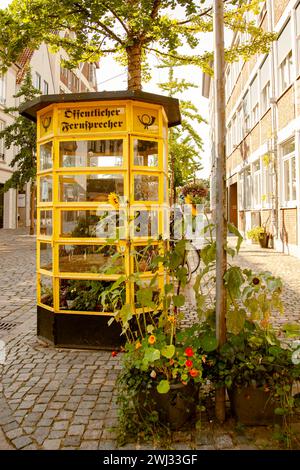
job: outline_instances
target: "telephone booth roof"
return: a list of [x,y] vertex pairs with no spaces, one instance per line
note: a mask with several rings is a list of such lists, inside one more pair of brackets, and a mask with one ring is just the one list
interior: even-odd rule
[[179,106],[179,100],[171,97],[149,93],[141,91],[126,91],[111,91],[97,92],[75,93],[62,94],[42,95],[28,102],[24,103],[21,107],[21,115],[35,122],[37,117],[37,112],[53,104],[70,103],[76,103],[92,101],[102,101],[129,100],[155,104],[163,106],[168,119],[168,127],[172,127],[181,124],[181,118]]

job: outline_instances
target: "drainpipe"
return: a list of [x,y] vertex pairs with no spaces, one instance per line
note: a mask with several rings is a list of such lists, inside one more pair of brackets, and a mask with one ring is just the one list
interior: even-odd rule
[[[276,88],[276,70],[277,60],[275,60],[276,50],[275,42],[273,42],[271,48],[270,54],[271,60],[271,74],[272,96],[270,99],[272,119],[272,146],[271,153],[273,157],[272,160],[272,185],[271,214],[271,227],[273,234],[273,238],[279,240],[279,191],[278,168],[278,147],[277,124],[277,111]],[[269,30],[271,31],[274,29],[273,2],[268,0],[269,22]]]

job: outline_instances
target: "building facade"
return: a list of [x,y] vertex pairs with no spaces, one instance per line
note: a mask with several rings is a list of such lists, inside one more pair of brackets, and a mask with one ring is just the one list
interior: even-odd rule
[[[248,230],[258,225],[264,225],[273,234],[274,248],[300,257],[300,4],[299,0],[267,0],[261,4],[260,15],[250,18],[267,31],[275,31],[278,35],[278,39],[272,43],[270,54],[253,56],[249,62],[240,61],[226,66],[225,76],[226,92],[226,116],[227,136],[226,141],[227,169],[228,218],[246,236]],[[213,90],[207,78],[203,81],[203,94],[209,98],[213,107]],[[247,34],[237,33],[233,40],[233,45],[247,41]],[[212,164],[214,169],[215,161],[214,151],[212,147]]]
[[[4,108],[18,106],[15,96],[20,86],[28,65],[31,69],[33,85],[44,94],[73,93],[80,92],[97,91],[96,76],[96,72],[97,64],[82,63],[77,69],[71,71],[64,68],[61,63],[61,59],[67,59],[66,52],[62,50],[54,54],[50,53],[49,48],[43,43],[39,49],[35,51],[25,48],[17,63],[12,65],[5,74],[0,74],[0,129],[4,129],[5,127],[13,122],[14,116],[4,113]],[[13,229],[17,227],[30,226],[30,185],[28,184],[23,188],[19,188],[18,191],[11,189],[4,194],[0,192],[0,228]],[[10,163],[15,155],[16,149],[12,148],[8,149],[5,147],[3,138],[0,142],[0,190],[13,172]]]

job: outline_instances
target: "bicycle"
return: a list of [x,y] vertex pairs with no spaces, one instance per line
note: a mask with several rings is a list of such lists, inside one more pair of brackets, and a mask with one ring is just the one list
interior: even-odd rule
[[[200,265],[201,259],[201,249],[196,248],[192,240],[186,240],[186,247],[183,261],[182,266],[186,268],[187,272],[187,280],[188,284],[191,281],[192,275],[196,273]],[[174,211],[170,220],[170,236],[171,234],[170,243],[170,248],[174,247],[177,239],[173,239],[175,231],[175,222]],[[181,220],[179,220],[179,224],[182,224]]]

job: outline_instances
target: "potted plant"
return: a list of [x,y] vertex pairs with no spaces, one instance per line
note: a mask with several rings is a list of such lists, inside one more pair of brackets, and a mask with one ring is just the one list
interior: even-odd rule
[[247,232],[248,239],[249,238],[255,243],[259,243],[262,248],[267,248],[269,243],[270,233],[267,231],[265,226],[256,226]]
[[294,352],[293,347],[281,343],[271,326],[254,321],[247,320],[242,330],[237,335],[229,334],[227,341],[221,349],[217,363],[218,375],[218,382],[228,388],[231,405],[234,416],[244,425],[264,425],[276,422],[276,418],[280,417],[280,421],[287,418],[291,415],[293,408],[292,383],[300,377],[300,367],[292,361]]
[[186,283],[187,271],[182,265],[184,257],[185,241],[179,241],[172,251],[168,251],[165,256],[156,256],[155,262],[164,264],[167,271],[169,281],[165,285],[163,290],[157,291],[155,276],[147,286],[140,282],[137,274],[136,284],[139,288],[136,293],[137,310],[133,313],[131,305],[124,305],[113,319],[121,323],[123,334],[127,337],[122,364],[122,370],[118,380],[119,422],[119,430],[133,426],[135,434],[142,426],[142,434],[146,428],[156,435],[163,429],[163,434],[168,429],[179,429],[195,415],[199,400],[199,389],[206,379],[203,374],[206,354],[217,347],[215,336],[211,331],[200,331],[196,325],[178,331],[177,324],[180,318],[180,308],[185,304],[185,296],[180,293],[179,286],[185,287]]
[[[196,409],[199,402],[199,387],[203,382],[203,365],[206,358],[204,350],[201,345],[203,338],[198,336],[196,330],[192,327],[185,330],[175,340],[174,333],[174,325],[175,319],[172,315],[167,317],[169,328],[149,325],[143,338],[139,337],[134,341],[126,343],[122,374],[119,379],[119,383],[123,386],[133,386],[133,377],[139,377],[136,385],[136,406],[141,410],[148,411],[152,408],[157,414],[159,421],[169,425],[171,429],[178,429],[186,423],[191,417],[195,416]],[[217,347],[214,342],[212,347]],[[143,379],[140,383],[141,376]]]
[[203,181],[200,181],[196,183],[190,183],[186,185],[182,188],[182,195],[184,196],[186,205],[187,204],[192,204],[192,214],[196,216],[196,205],[205,203],[209,190],[207,186]]

